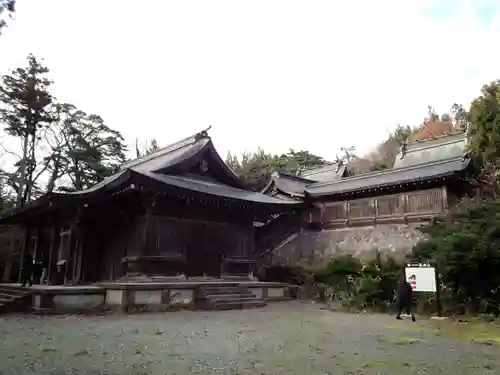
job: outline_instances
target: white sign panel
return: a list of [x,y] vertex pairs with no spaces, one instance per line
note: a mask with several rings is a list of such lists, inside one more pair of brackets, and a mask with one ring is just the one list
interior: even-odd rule
[[419,292],[436,292],[435,268],[427,265],[408,265],[405,269],[406,280],[411,284],[414,291]]

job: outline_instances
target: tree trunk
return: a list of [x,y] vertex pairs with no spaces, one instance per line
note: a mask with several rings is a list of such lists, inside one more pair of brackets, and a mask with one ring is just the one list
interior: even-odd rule
[[26,184],[24,194],[23,205],[31,201],[33,185],[34,185],[33,176],[34,172],[36,168],[36,125],[35,125],[31,134],[31,142],[28,142],[29,152],[30,156],[29,157],[29,163],[26,165],[30,168],[25,168],[28,173],[26,177]]
[[20,175],[18,185],[17,198],[16,207],[21,208],[24,204],[23,199],[25,186],[26,182],[26,169],[28,153],[28,135],[25,133],[23,143],[23,155],[20,164]]
[[55,182],[58,177],[59,169],[58,163],[55,160],[54,163],[54,168],[51,174],[47,187],[47,192],[49,193],[53,191],[55,186]]

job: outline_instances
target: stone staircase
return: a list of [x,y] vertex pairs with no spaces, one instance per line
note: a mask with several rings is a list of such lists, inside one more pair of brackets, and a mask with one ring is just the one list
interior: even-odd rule
[[21,312],[26,311],[31,307],[32,303],[32,295],[31,291],[27,288],[22,288],[19,286],[10,286],[0,285],[0,314],[3,313]]
[[208,285],[200,287],[196,303],[199,308],[209,310],[220,310],[243,309],[248,308],[261,307],[266,305],[265,301],[257,297],[246,287],[242,286],[239,284],[226,284],[222,285]]

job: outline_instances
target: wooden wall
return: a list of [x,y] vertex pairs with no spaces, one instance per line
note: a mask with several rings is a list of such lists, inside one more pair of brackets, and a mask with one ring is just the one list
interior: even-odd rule
[[241,257],[250,256],[253,251],[253,229],[251,225],[246,225],[178,218],[161,215],[144,215],[135,219],[130,218],[130,225],[119,227],[112,231],[100,250],[103,255],[103,279],[112,280],[123,276],[124,272],[121,262],[123,257],[144,255],[151,256],[167,256],[171,254],[181,254],[186,260],[186,265],[178,272],[184,272],[189,276],[200,276],[204,273],[211,276],[219,276],[222,257]]
[[447,206],[447,191],[445,187],[410,192],[376,197],[348,200],[340,202],[327,202],[315,204],[311,211],[305,214],[304,218],[305,222],[310,224],[347,223],[352,223],[369,220],[375,223],[378,221],[387,222],[393,219],[400,219],[410,217],[426,217],[442,213]]

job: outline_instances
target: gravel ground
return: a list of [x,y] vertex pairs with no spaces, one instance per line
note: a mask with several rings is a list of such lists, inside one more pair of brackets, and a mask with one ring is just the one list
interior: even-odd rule
[[477,342],[435,330],[430,322],[396,321],[393,316],[344,314],[325,310],[320,304],[293,302],[269,304],[266,308],[245,311],[148,313],[133,315],[39,317],[35,316],[10,316],[0,320],[0,374],[107,374],[111,375],[182,374],[284,374],[289,375],[342,374],[498,374],[500,370],[500,348],[493,342]]

